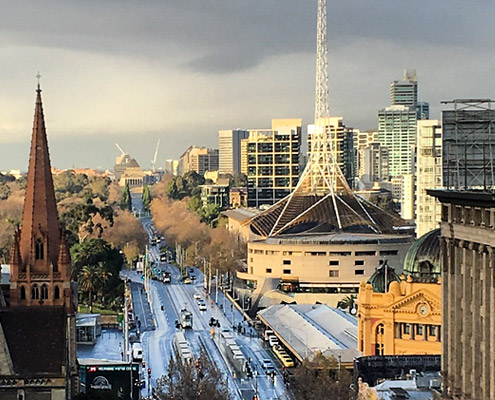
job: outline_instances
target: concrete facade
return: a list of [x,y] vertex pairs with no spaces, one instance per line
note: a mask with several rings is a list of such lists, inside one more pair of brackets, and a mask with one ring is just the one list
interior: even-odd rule
[[248,131],[244,130],[219,130],[219,167],[218,169],[220,174],[227,174],[236,175],[241,172],[241,140],[248,138]]
[[194,171],[203,176],[208,171],[214,171],[218,170],[219,164],[219,153],[218,149],[211,149],[200,147],[190,146],[181,156],[179,160],[179,174],[183,175],[189,172]]
[[416,232],[418,237],[438,227],[440,222],[441,212],[441,206],[438,200],[426,193],[427,189],[442,188],[442,130],[439,120],[423,120],[418,122],[417,139],[416,177],[415,206]]
[[280,120],[272,120],[272,130],[249,130],[249,137],[243,140],[242,150],[247,154],[241,154],[241,159],[248,164],[241,167],[242,172],[246,172],[248,179],[248,207],[258,207],[263,204],[271,205],[290,194],[297,184],[300,172],[300,154],[302,130],[302,119],[282,119]]
[[239,272],[237,276],[253,289],[253,297],[264,296],[266,301],[271,297],[277,305],[281,300],[288,302],[295,301],[299,304],[321,302],[333,306],[346,295],[358,293],[360,283],[370,277],[382,260],[386,259],[400,266],[413,239],[409,236],[400,235],[348,234],[343,232],[331,234],[315,234],[287,235],[261,240],[253,240],[248,243],[248,267],[246,272]]
[[401,105],[396,105],[380,110],[378,114],[378,137],[381,144],[389,149],[389,174],[392,176],[399,176],[405,173],[411,173],[411,147],[415,145],[416,139],[417,116],[415,108]]
[[443,304],[442,359],[442,371],[444,375],[444,387],[447,393],[458,399],[495,399],[495,308],[495,196],[488,192],[432,190],[427,193],[434,196],[442,203],[441,236],[442,291]]

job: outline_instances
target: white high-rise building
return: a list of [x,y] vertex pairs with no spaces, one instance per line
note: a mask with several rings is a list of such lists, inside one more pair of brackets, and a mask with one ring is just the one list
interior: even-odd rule
[[417,179],[416,186],[415,200],[416,228],[417,237],[421,237],[424,234],[438,227],[441,219],[441,205],[439,201],[426,193],[426,189],[437,189],[442,188],[442,129],[439,120],[423,120],[418,122],[417,140],[416,175]]
[[371,143],[367,146],[358,150],[358,177],[365,186],[371,188],[376,183],[384,182],[388,180],[388,149],[380,144],[378,141],[374,143]]
[[415,176],[412,174],[402,174],[402,185],[401,208],[401,217],[406,220],[410,220],[414,219],[414,205],[415,183]]
[[219,174],[227,174],[236,175],[241,172],[241,141],[249,136],[248,130],[219,130]]
[[400,105],[395,105],[378,111],[378,139],[381,144],[389,149],[389,174],[392,176],[402,176],[400,175],[411,173],[411,149],[415,144],[416,140],[417,118],[416,108]]

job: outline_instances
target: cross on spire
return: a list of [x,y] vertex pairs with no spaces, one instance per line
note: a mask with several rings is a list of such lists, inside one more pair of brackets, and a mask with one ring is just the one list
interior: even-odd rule
[[37,79],[37,87],[39,91],[40,89],[40,80],[41,76],[39,72],[40,71],[38,71],[36,76],[35,76]]

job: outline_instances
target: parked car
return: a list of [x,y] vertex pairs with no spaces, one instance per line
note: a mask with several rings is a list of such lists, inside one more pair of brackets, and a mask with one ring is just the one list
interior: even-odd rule
[[132,346],[132,357],[133,361],[142,361],[143,357],[143,351],[142,347],[140,343],[133,343]]
[[267,375],[271,375],[275,374],[275,368],[271,360],[269,359],[263,359],[262,363],[262,367],[265,371]]
[[192,282],[190,278],[188,277],[187,276],[184,280],[184,284],[191,284]]

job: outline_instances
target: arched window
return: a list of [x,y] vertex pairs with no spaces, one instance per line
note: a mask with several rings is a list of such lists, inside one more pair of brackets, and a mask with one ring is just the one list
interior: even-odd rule
[[20,289],[20,298],[21,300],[25,300],[26,298],[26,291],[24,286],[21,286]]
[[43,284],[41,287],[41,299],[48,299],[48,288],[47,286]]
[[39,299],[39,289],[37,285],[33,285],[31,289],[31,293],[32,299]]
[[59,299],[60,297],[60,290],[58,286],[55,286],[54,291],[54,299]]
[[35,259],[38,260],[42,260],[44,257],[44,247],[43,243],[41,239],[38,239],[35,244]]
[[385,331],[383,322],[376,326],[375,350],[375,355],[384,355],[384,331]]

